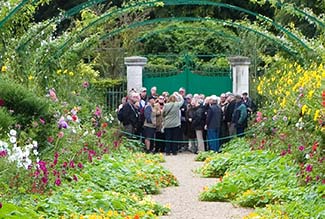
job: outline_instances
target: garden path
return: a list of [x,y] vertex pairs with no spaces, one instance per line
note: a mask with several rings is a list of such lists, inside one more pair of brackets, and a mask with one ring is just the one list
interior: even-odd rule
[[252,209],[239,208],[234,206],[230,203],[222,202],[202,202],[198,200],[199,193],[203,191],[203,187],[212,185],[216,183],[218,179],[208,178],[201,178],[193,171],[203,164],[203,162],[198,162],[194,161],[195,155],[187,152],[183,152],[175,156],[165,156],[166,162],[161,164],[166,168],[172,172],[177,178],[179,182],[179,187],[170,187],[163,189],[161,194],[153,196],[154,200],[162,204],[170,204],[171,208],[171,212],[169,215],[161,217],[163,219],[238,219],[250,213]]

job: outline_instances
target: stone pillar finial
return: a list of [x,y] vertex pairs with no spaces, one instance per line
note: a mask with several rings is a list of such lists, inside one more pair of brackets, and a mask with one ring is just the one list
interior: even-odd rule
[[250,60],[248,57],[240,56],[235,56],[233,57],[229,57],[228,59],[230,62],[233,74],[233,91],[231,91],[235,94],[241,94],[246,91],[249,95],[249,70]]
[[131,56],[133,57],[128,57],[124,58],[124,62],[127,67],[127,91],[128,93],[131,89],[135,89],[138,93],[142,85],[142,74],[143,68],[146,64],[147,62],[147,58],[138,56]]

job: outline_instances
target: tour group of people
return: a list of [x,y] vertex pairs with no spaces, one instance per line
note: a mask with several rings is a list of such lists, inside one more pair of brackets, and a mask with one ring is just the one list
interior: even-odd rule
[[157,87],[152,87],[149,93],[144,86],[138,92],[134,89],[130,90],[127,96],[122,99],[122,104],[117,108],[118,119],[123,126],[124,133],[128,136],[133,137],[138,137],[144,139],[145,149],[147,153],[163,152],[167,155],[175,155],[179,152],[186,150],[196,153],[203,151],[212,150],[216,152],[221,152],[221,146],[235,136],[239,137],[244,136],[248,118],[250,114],[256,110],[255,105],[245,92],[240,95],[229,92],[221,94],[219,97],[215,95],[207,96],[200,94],[186,94],[186,90],[182,87],[177,91],[171,94],[164,92],[157,94]]

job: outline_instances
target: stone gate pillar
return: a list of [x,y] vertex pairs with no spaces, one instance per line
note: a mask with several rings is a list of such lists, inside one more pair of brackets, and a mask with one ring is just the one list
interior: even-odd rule
[[233,91],[231,91],[235,94],[241,94],[246,91],[249,95],[249,70],[250,60],[248,57],[240,56],[233,56],[235,57],[230,57],[228,58],[230,62],[232,70],[233,84]]
[[147,62],[147,58],[138,56],[131,56],[133,57],[128,57],[124,58],[124,62],[127,67],[127,92],[129,92],[132,88],[139,92],[139,90],[142,86],[142,74],[143,68],[146,64]]

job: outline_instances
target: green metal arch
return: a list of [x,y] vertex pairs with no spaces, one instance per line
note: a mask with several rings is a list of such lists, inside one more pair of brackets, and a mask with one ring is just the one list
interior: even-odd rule
[[273,38],[261,32],[257,31],[253,29],[236,23],[217,19],[208,18],[186,17],[178,17],[176,18],[158,18],[156,19],[133,23],[126,27],[119,28],[109,33],[105,34],[100,37],[100,40],[106,40],[106,39],[114,36],[126,30],[135,28],[147,25],[154,24],[162,22],[169,22],[174,20],[175,19],[178,21],[203,22],[201,21],[211,21],[238,28],[244,29],[255,33],[267,39],[272,41],[274,43],[278,44],[290,54],[296,56],[297,52],[288,47],[287,45],[283,44],[281,40],[276,38]]
[[[63,14],[63,16],[56,22],[59,22],[72,16],[78,13],[82,10],[86,8],[88,8],[96,4],[101,3],[106,1],[108,0],[90,0],[88,1],[80,4],[70,9]],[[300,9],[295,7],[292,9],[304,16],[307,16],[312,21],[318,24],[322,27],[324,27],[324,23],[315,17]],[[0,27],[12,16],[22,7],[29,1],[27,0],[23,0],[20,4],[11,11],[4,19],[0,21]],[[21,45],[17,47],[20,48],[25,45],[32,39],[37,36],[35,34],[33,37],[29,38],[26,42]],[[278,4],[281,8],[288,4],[284,3],[278,2]],[[32,1],[36,3],[37,0]],[[157,2],[163,2],[161,1],[154,1]],[[261,15],[261,16],[265,17],[262,15]],[[183,1],[186,2],[188,1]]]
[[[195,0],[178,0],[180,1],[174,0],[164,0],[162,1],[157,0],[150,2],[145,2],[133,5],[128,6],[124,8],[115,10],[110,13],[105,14],[99,18],[92,22],[81,30],[80,29],[79,34],[87,30],[94,25],[97,25],[109,18],[115,15],[122,14],[130,10],[130,9],[134,9],[144,7],[152,7],[159,3],[163,3],[170,6],[183,5],[207,5],[220,7],[232,9],[239,11],[241,11],[260,18],[265,21],[270,22],[274,26],[279,29],[291,38],[298,42],[300,44],[306,49],[311,50],[308,46],[295,35],[282,26],[278,24],[271,19],[259,14],[240,7],[227,4],[208,1],[202,0],[201,1]],[[69,43],[73,41],[73,38],[68,39],[58,50],[62,50],[67,47]]]
[[152,31],[149,33],[144,34],[142,37],[136,39],[136,42],[139,42],[156,34],[172,31],[179,30],[194,30],[205,31],[214,33],[219,36],[227,38],[230,40],[235,42],[238,43],[241,41],[239,37],[234,36],[230,34],[228,34],[222,31],[218,31],[211,28],[197,27],[169,27],[161,29]]
[[[306,12],[301,9],[296,7],[293,5],[289,3],[283,3],[279,1],[275,4],[278,4],[276,5],[282,8],[289,7],[290,7],[296,12],[299,14],[300,14],[309,18],[310,20],[311,21],[315,23],[316,24],[317,24],[322,28],[324,28],[325,27],[325,23],[320,20],[316,17]],[[267,0],[267,2],[271,2],[268,0]]]

